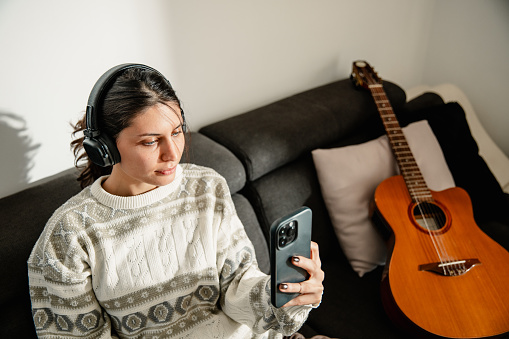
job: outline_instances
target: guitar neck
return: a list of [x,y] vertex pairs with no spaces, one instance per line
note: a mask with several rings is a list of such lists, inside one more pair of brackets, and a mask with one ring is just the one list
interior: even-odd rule
[[381,118],[389,140],[390,145],[397,162],[400,172],[403,177],[411,197],[414,202],[427,201],[433,201],[430,191],[426,184],[421,172],[417,164],[401,128],[383,88],[382,84],[371,84],[369,87]]

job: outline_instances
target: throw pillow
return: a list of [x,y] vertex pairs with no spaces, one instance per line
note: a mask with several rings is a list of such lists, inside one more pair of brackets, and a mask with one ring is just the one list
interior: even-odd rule
[[[387,253],[386,246],[381,236],[371,222],[370,208],[376,187],[385,179],[399,173],[398,169],[386,136],[361,144],[331,149],[317,149],[312,152],[313,159],[317,173],[323,197],[340,244],[352,267],[361,277],[366,273],[385,263]],[[439,144],[432,131],[427,121],[419,121],[404,127],[403,131],[417,163],[428,186],[431,190],[440,191],[454,186],[454,181],[448,168]]]

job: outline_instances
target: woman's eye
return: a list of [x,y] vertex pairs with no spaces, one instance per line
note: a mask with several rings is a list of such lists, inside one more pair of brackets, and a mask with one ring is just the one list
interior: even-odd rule
[[152,140],[154,141],[148,141],[143,143],[143,145],[147,146],[151,146],[156,144],[157,142],[157,140]]
[[172,136],[175,137],[179,135],[179,134],[183,132],[179,129],[174,131],[173,130]]

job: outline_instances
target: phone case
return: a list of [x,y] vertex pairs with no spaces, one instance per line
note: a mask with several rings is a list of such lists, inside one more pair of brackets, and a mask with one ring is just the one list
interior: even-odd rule
[[293,256],[302,256],[310,258],[310,252],[312,221],[312,211],[307,207],[302,207],[283,217],[276,220],[272,225],[270,231],[271,282],[271,301],[273,305],[279,308],[300,294],[296,293],[286,293],[278,291],[280,283],[294,283],[301,282],[307,279],[308,275],[307,271],[293,265],[291,261]]

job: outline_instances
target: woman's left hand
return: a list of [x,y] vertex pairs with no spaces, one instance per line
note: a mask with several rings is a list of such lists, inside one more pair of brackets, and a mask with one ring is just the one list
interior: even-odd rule
[[280,291],[286,293],[299,293],[300,295],[290,301],[283,306],[284,307],[300,305],[307,305],[311,304],[316,305],[320,303],[324,289],[323,285],[324,273],[321,268],[321,261],[320,261],[318,244],[314,242],[311,242],[311,258],[301,257],[303,256],[297,256],[292,259],[292,263],[296,266],[301,268],[307,271],[309,275],[308,279],[300,283],[282,283],[279,287]]

